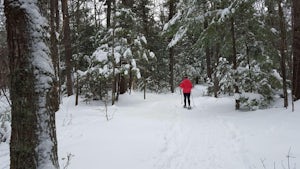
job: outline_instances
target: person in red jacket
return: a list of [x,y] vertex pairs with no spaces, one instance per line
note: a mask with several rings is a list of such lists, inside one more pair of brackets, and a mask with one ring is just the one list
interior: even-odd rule
[[186,75],[182,81],[179,86],[181,87],[179,88],[183,88],[182,89],[184,97],[184,108],[186,108],[186,98],[188,101],[188,106],[189,110],[191,108],[190,103],[190,98],[191,90],[193,86],[191,81],[189,80],[187,76]]

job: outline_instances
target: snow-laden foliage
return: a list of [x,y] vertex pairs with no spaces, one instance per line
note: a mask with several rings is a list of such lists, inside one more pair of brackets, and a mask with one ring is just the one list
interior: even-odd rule
[[241,95],[239,96],[241,101],[241,107],[253,110],[260,108],[265,108],[273,101],[275,94],[280,89],[281,85],[280,79],[278,79],[278,74],[275,69],[272,69],[272,63],[267,59],[263,65],[254,60],[249,63],[242,62],[241,67],[237,70],[240,78],[240,83]]
[[226,58],[219,58],[219,59],[215,68],[212,74],[212,79],[207,79],[208,81],[209,86],[208,89],[208,93],[212,94],[212,93],[216,92],[215,89],[216,88],[218,89],[217,93],[214,93],[218,95],[223,94],[229,94],[229,95],[233,94],[233,87],[234,81],[233,76],[234,72],[232,71],[231,66]]
[[112,81],[116,76],[127,77],[138,80],[147,76],[146,73],[148,70],[148,64],[155,59],[155,54],[147,47],[148,43],[147,39],[140,29],[137,29],[140,27],[137,14],[130,9],[119,6],[118,7],[114,16],[113,14],[113,26],[106,30],[99,31],[95,38],[98,46],[91,56],[85,56],[85,59],[89,66],[86,70],[82,70],[78,73],[81,85],[86,97],[95,98],[102,98],[111,88],[107,87],[111,85]]
[[[190,66],[199,74],[187,73],[195,79],[200,80],[210,83],[209,93],[217,97],[221,94],[233,95],[236,91],[235,86],[239,88],[236,99],[241,99],[241,108],[254,109],[263,108],[269,105],[281,86],[279,74],[273,72],[279,72],[278,60],[279,56],[274,40],[272,40],[278,38],[278,30],[263,24],[265,22],[264,17],[255,6],[256,1],[252,0],[216,1],[218,2],[189,0],[185,1],[180,1],[177,6],[177,12],[171,20],[165,24],[164,34],[173,37],[168,46],[174,48],[176,55],[176,73],[181,75],[191,71]],[[237,70],[233,70],[233,57],[237,57]],[[234,47],[236,53],[232,52]],[[253,93],[250,98],[249,93]]]

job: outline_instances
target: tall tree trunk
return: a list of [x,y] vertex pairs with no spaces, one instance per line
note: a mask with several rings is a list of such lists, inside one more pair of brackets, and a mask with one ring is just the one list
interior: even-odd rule
[[58,42],[56,34],[56,28],[55,21],[57,16],[56,15],[56,4],[55,0],[51,0],[53,1],[50,1],[50,35],[51,49],[50,47],[51,52],[52,64],[53,62],[55,76],[54,87],[55,85],[53,92],[53,97],[58,98],[54,101],[56,101],[55,106],[56,112],[59,108],[59,99],[60,101],[59,94],[59,65],[58,46]]
[[293,96],[294,100],[299,100],[300,98],[300,56],[300,1],[298,0],[293,0],[292,8],[293,16],[293,58]]
[[[207,75],[207,76],[210,80],[212,79],[212,75],[211,60],[211,51],[209,46],[209,42],[207,42],[206,45],[205,49],[206,59]],[[205,30],[208,26],[208,22],[206,19],[204,22],[204,28]]]
[[68,0],[61,0],[62,5],[63,21],[63,28],[64,36],[63,40],[65,49],[65,59],[66,69],[66,81],[67,95],[69,96],[73,95],[73,91],[72,74],[72,65],[71,61],[72,57],[72,53],[70,31],[69,19],[68,4]]
[[[174,93],[175,89],[174,82],[174,66],[175,62],[174,55],[174,49],[172,46],[169,50],[169,63],[170,79],[170,88],[172,93]],[[169,0],[169,20],[173,19],[172,18],[175,14],[176,0]],[[169,41],[173,40],[171,39],[173,38],[169,38]]]
[[50,58],[50,52],[46,42],[47,37],[46,22],[39,22],[47,20],[40,14],[40,10],[36,1],[4,0],[5,9],[7,36],[9,52],[10,78],[11,82],[10,91],[12,104],[11,108],[12,120],[12,132],[10,146],[10,169],[22,169],[26,168],[35,169],[55,169],[59,168],[57,154],[57,145],[55,129],[55,108],[52,104],[54,98],[51,93],[53,89],[54,72]]
[[115,22],[114,18],[115,20],[116,10],[116,0],[112,0],[113,6],[113,10],[112,27],[113,31],[112,32],[112,47],[111,45],[112,51],[113,64],[112,81],[112,105],[116,104],[115,103],[116,97],[116,86],[117,88],[116,84],[117,82],[116,77],[116,73],[114,72],[116,72],[115,68],[116,70],[116,65],[114,57],[116,56],[114,56],[115,48]]
[[[234,21],[235,23],[233,16],[231,19],[231,28],[232,44],[232,48],[233,56],[232,54],[233,59],[232,57],[233,63],[233,69],[235,73],[234,74],[234,91],[235,89],[234,93],[238,95],[239,93],[238,81],[237,68],[238,66],[236,52],[236,43],[235,32]],[[235,100],[236,104],[235,102],[235,107],[237,110],[240,109],[240,100],[238,99]]]
[[[62,79],[60,65],[61,60],[59,59],[61,59],[59,49],[58,47],[58,55],[56,56],[58,56],[57,61],[55,66],[54,64],[54,68],[57,69],[58,81],[58,94],[60,98],[59,99],[61,103],[62,89],[61,81]],[[54,1],[54,4],[55,8],[54,6],[55,18],[55,25],[56,33],[60,32],[60,15],[59,4],[59,0],[52,0],[50,1]],[[59,37],[56,37],[57,43],[57,44],[59,47],[59,42],[57,38]]]
[[285,18],[284,18],[282,6],[281,7],[282,0],[278,0],[278,8],[280,24],[280,51],[281,59],[280,63],[281,67],[281,72],[283,80],[283,91],[284,103],[284,107],[288,108],[288,95],[287,90],[286,73],[286,35],[285,22]]

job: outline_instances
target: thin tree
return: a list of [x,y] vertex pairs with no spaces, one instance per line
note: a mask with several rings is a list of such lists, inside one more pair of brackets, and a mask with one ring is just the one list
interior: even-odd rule
[[112,67],[113,65],[112,80],[112,105],[114,105],[116,100],[116,91],[117,85],[116,87],[117,82],[116,77],[116,65],[114,57],[115,57],[114,52],[115,54],[115,30],[116,22],[115,24],[116,8],[116,0],[112,0],[113,6],[113,10],[112,27],[112,47],[111,45],[112,51],[112,57],[114,61],[113,60],[113,64]]
[[278,9],[280,29],[280,43],[279,50],[280,48],[281,62],[280,60],[282,78],[283,88],[284,106],[285,107],[287,108],[288,106],[288,96],[287,89],[286,64],[286,31],[285,20],[282,7],[281,4],[282,4],[282,0],[278,0]]
[[292,7],[293,19],[292,17],[293,25],[293,67],[293,96],[294,100],[299,100],[300,98],[300,56],[300,1],[298,0],[293,0],[292,3]]
[[71,39],[70,34],[71,34],[70,29],[69,19],[68,4],[68,0],[61,0],[62,5],[63,21],[63,41],[65,49],[65,53],[66,75],[66,81],[67,95],[69,96],[73,95],[73,91],[72,74],[72,66],[71,62],[72,56]]
[[59,168],[57,154],[57,145],[55,129],[55,109],[52,104],[53,100],[58,98],[52,97],[51,93],[53,89],[54,71],[50,57],[50,52],[46,42],[47,36],[47,22],[46,18],[42,16],[37,1],[33,0],[22,1],[20,0],[4,0],[5,7],[6,23],[6,27],[8,35],[7,39],[8,43],[10,72],[10,96],[12,103],[11,107],[12,121],[12,132],[10,146],[10,169],[22,169],[26,168],[35,169],[55,169]]
[[[211,60],[212,54],[210,53],[212,53],[209,44],[210,46],[208,39],[205,45],[205,50],[206,62],[207,76],[211,81],[212,77],[212,73]],[[204,29],[207,29],[208,27],[208,23],[207,19],[205,19],[204,24]]]
[[59,108],[59,92],[60,88],[59,85],[59,63],[58,40],[56,34],[57,33],[56,31],[58,26],[56,22],[56,18],[58,17],[56,11],[58,6],[57,5],[57,0],[54,0],[50,1],[50,39],[51,47],[50,47],[52,62],[54,67],[55,79],[54,85],[55,85],[53,96],[57,98],[55,101],[55,109],[58,110]]
[[[233,63],[233,69],[235,73],[234,76],[234,92],[235,94],[239,94],[238,80],[237,71],[238,66],[237,57],[236,45],[235,28],[235,21],[234,17],[231,17],[231,30],[232,44],[232,48],[233,56],[232,54],[233,59],[232,57]],[[240,100],[238,99],[235,100],[236,104],[235,102],[235,107],[237,110],[240,109]]]
[[[174,49],[175,48],[171,47],[169,49],[169,67],[170,75],[169,73],[170,77],[170,88],[172,93],[174,93],[175,88],[174,83],[174,66],[175,62],[174,55]],[[169,0],[169,18],[167,19],[171,20],[173,16],[174,16],[176,11],[175,12],[176,6],[176,0]],[[168,40],[170,41],[173,39],[171,38]]]

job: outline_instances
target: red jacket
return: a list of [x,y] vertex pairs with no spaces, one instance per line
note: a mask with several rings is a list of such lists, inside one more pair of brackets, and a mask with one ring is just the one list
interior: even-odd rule
[[185,78],[180,84],[179,86],[183,89],[183,93],[191,93],[191,90],[193,86],[191,82],[188,78]]

